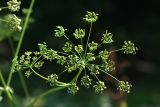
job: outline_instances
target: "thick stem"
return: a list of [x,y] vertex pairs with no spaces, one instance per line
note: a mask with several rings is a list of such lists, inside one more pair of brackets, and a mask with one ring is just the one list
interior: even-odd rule
[[70,83],[72,83],[77,80],[83,70],[79,70],[79,71],[76,76],[72,79]]
[[[24,23],[24,24],[20,37],[20,41],[19,39],[18,45],[16,50],[15,57],[18,56],[22,43],[26,30],[30,17],[32,10],[35,0],[32,0],[27,14],[26,19]],[[12,66],[15,64],[12,64],[9,76],[8,78],[7,85],[10,85],[13,73],[11,71],[12,71],[14,67]]]
[[70,85],[66,85],[66,86],[59,87],[51,89],[43,93],[34,99],[31,103],[32,104],[30,104],[26,107],[35,107],[33,106],[40,98],[44,97],[49,94],[53,92],[56,92],[64,89],[68,87]]
[[[13,98],[11,94],[7,88],[7,86],[5,82],[4,78],[2,74],[1,67],[0,70],[0,78],[3,86],[5,90],[5,92],[8,98],[11,103],[12,106],[15,107],[15,102],[14,104]],[[1,92],[0,94],[2,94]]]

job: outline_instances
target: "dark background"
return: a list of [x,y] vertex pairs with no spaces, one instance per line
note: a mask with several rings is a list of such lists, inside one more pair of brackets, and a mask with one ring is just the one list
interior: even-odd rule
[[[120,102],[126,101],[129,107],[160,107],[160,70],[159,64],[160,58],[159,56],[160,52],[160,41],[160,0],[94,0],[36,0],[35,6],[33,10],[32,16],[35,20],[28,29],[24,39],[22,48],[20,54],[22,54],[26,51],[31,50],[37,50],[37,43],[47,42],[48,46],[54,49],[59,49],[65,41],[65,39],[60,39],[54,38],[54,32],[55,26],[60,25],[65,26],[68,30],[68,36],[73,40],[72,34],[76,28],[86,28],[87,32],[89,29],[89,25],[86,24],[82,18],[83,18],[87,11],[94,11],[99,14],[99,18],[97,22],[93,25],[93,30],[91,39],[96,41],[100,40],[101,36],[105,31],[107,29],[114,34],[114,44],[110,46],[115,49],[122,46],[124,40],[129,40],[135,43],[139,50],[136,55],[125,55],[121,52],[115,53],[116,60],[119,64],[117,66],[117,72],[116,76],[120,78],[127,78],[133,85],[131,93],[126,96],[122,95],[119,99],[119,94],[115,94],[114,91],[109,91],[109,89],[102,95],[96,95],[93,90],[87,90],[82,88],[78,94],[74,96],[68,95],[65,91],[60,92],[56,94],[50,95],[45,99],[42,99],[41,103],[46,102],[45,107],[108,107],[112,107],[112,105],[119,107],[118,104]],[[49,87],[40,79],[35,77],[32,77],[26,80],[31,93],[35,94],[44,90]],[[54,64],[49,64],[46,68],[47,72],[58,71]],[[21,86],[17,84],[17,88],[15,90],[20,98],[23,96],[23,92],[21,92]],[[30,0],[22,0],[22,8],[26,8],[29,6]],[[0,44],[7,45],[7,40]],[[9,54],[5,55],[2,55],[8,58]],[[13,79],[17,80],[15,74]],[[16,85],[16,81],[12,83]],[[125,105],[120,107],[126,107]],[[77,42],[73,41],[75,43]]]

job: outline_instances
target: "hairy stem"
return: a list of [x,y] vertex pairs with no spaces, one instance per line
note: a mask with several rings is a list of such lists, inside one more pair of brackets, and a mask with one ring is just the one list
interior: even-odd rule
[[[27,14],[24,24],[20,37],[20,40],[19,40],[17,48],[15,53],[15,57],[18,56],[22,43],[26,30],[30,17],[34,3],[35,3],[35,0],[32,0]],[[12,71],[14,67],[12,66],[15,64],[12,64],[9,76],[8,78],[7,85],[10,85],[13,73],[11,71]],[[21,73],[20,71],[19,73]]]

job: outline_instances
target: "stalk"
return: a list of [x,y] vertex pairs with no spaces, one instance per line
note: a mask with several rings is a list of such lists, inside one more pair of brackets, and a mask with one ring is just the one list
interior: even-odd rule
[[[18,56],[22,43],[26,30],[30,17],[33,7],[33,6],[35,2],[35,0],[32,0],[28,11],[24,25],[20,36],[20,40],[19,40],[17,48],[15,53],[15,57]],[[14,62],[11,67],[10,73],[8,78],[7,85],[9,86],[10,85],[13,73],[11,72],[13,69]],[[22,72],[18,72],[20,73]],[[22,74],[20,74],[20,75],[21,75]]]
[[92,28],[92,21],[91,23],[89,33],[87,40],[85,51],[85,56],[87,52],[87,48],[91,34]]

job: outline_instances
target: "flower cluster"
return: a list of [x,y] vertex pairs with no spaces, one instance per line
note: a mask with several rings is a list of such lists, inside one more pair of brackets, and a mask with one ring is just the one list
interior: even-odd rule
[[7,2],[8,8],[10,11],[14,12],[19,11],[21,3],[21,1],[14,0],[10,0],[12,1]]
[[70,93],[74,95],[76,94],[79,89],[77,85],[75,83],[71,83],[68,88],[68,93]]
[[85,86],[86,88],[90,88],[89,87],[92,83],[91,84],[92,78],[91,80],[87,74],[85,77],[84,75],[81,79],[81,85]]
[[96,22],[98,19],[98,14],[94,12],[91,12],[87,11],[87,15],[86,13],[85,18],[83,18],[86,22],[91,23]]
[[[11,30],[16,31],[21,31],[22,27],[21,26],[21,19],[19,18],[14,14],[8,14],[3,18],[5,19],[0,19],[0,21],[4,22],[9,26]],[[18,12],[20,9],[21,1],[13,0],[8,1],[6,4],[8,5],[5,7],[0,7],[0,11],[2,11],[4,9],[8,9],[12,12]]]
[[49,81],[51,86],[55,86],[58,81],[58,76],[55,74],[50,74],[52,75],[48,76],[48,83]]
[[130,89],[132,86],[133,85],[129,84],[129,82],[119,81],[118,84],[118,90],[120,90],[122,92],[130,93]]
[[130,41],[126,42],[128,41],[124,41],[124,45],[122,47],[122,51],[123,49],[124,53],[129,54],[136,54],[136,51],[139,49],[133,45],[135,44]]
[[[26,70],[25,76],[26,75],[28,77],[29,77],[31,73],[30,70],[27,70],[33,67],[34,68],[39,69],[43,66],[44,62],[45,61],[41,60],[40,59],[41,56],[35,52],[34,53],[27,51],[29,52],[25,52],[25,54],[18,58],[17,56],[13,59],[12,64],[13,62],[13,66],[11,67],[13,67],[12,72],[16,72],[24,70]],[[33,58],[32,56],[33,53]]]
[[[97,49],[102,45],[112,43],[113,41],[112,37],[113,35],[106,30],[101,39],[101,43],[97,43],[94,41],[90,42],[88,37],[87,43],[84,46],[83,38],[86,36],[85,29],[75,29],[75,33],[74,31],[73,36],[76,39],[80,40],[81,44],[73,44],[73,43],[67,36],[67,29],[61,26],[57,26],[56,28],[57,28],[54,32],[54,36],[57,37],[64,37],[65,39],[69,41],[65,43],[60,51],[53,50],[52,48],[48,48],[46,43],[40,43],[38,44],[39,48],[39,51],[33,52],[27,52],[19,58],[17,57],[13,60],[14,66],[14,71],[20,71],[25,69],[26,70],[27,68],[26,76],[29,77],[31,73],[28,71],[30,71],[43,79],[47,80],[50,84],[52,86],[64,86],[68,88],[68,92],[74,95],[78,92],[79,88],[77,84],[77,80],[81,79],[81,85],[87,88],[93,87],[94,88],[96,93],[102,93],[106,88],[105,83],[101,80],[100,80],[98,75],[103,73],[108,75],[109,76],[113,77],[113,79],[117,80],[118,84],[118,90],[129,93],[131,85],[127,82],[120,81],[117,79],[112,75],[109,73],[111,72],[115,69],[114,62],[109,59],[110,55],[115,51],[110,51],[106,49],[102,50]],[[67,71],[70,73],[75,72],[76,74],[74,78],[69,83],[65,83],[58,81],[58,76],[60,75],[54,74],[54,73],[48,76],[47,78],[41,75],[33,69],[40,69],[43,65],[45,61],[45,60],[57,62],[57,64],[61,65],[65,68],[64,69],[60,74],[62,74]],[[133,46],[135,45],[129,41],[130,42],[123,42],[125,43],[120,50],[124,51],[125,54],[131,53],[135,54],[137,50],[137,47]],[[89,23],[92,23],[98,20],[98,14],[94,12],[87,12],[84,19],[85,20]],[[97,80],[96,82],[92,81],[93,76]],[[99,51],[97,52],[94,51]]]
[[57,26],[57,30],[53,30],[55,31],[55,36],[57,37],[61,37],[65,35],[65,31],[67,31],[67,29],[65,29],[61,26]]
[[113,42],[113,38],[112,40],[113,34],[112,33],[108,33],[107,29],[105,35],[104,33],[102,39],[101,40],[103,44],[108,44]]
[[22,27],[21,26],[21,19],[20,19],[14,14],[7,14],[9,15],[5,16],[5,21],[6,19],[7,24],[10,28],[12,30],[17,31],[21,31]]
[[74,35],[76,39],[82,39],[85,35],[85,30],[83,29],[76,29],[74,34],[73,32],[73,36]]
[[95,88],[95,92],[98,93],[103,93],[103,92],[106,88],[105,84],[103,83],[105,82],[100,81],[96,82],[96,85],[92,86]]

